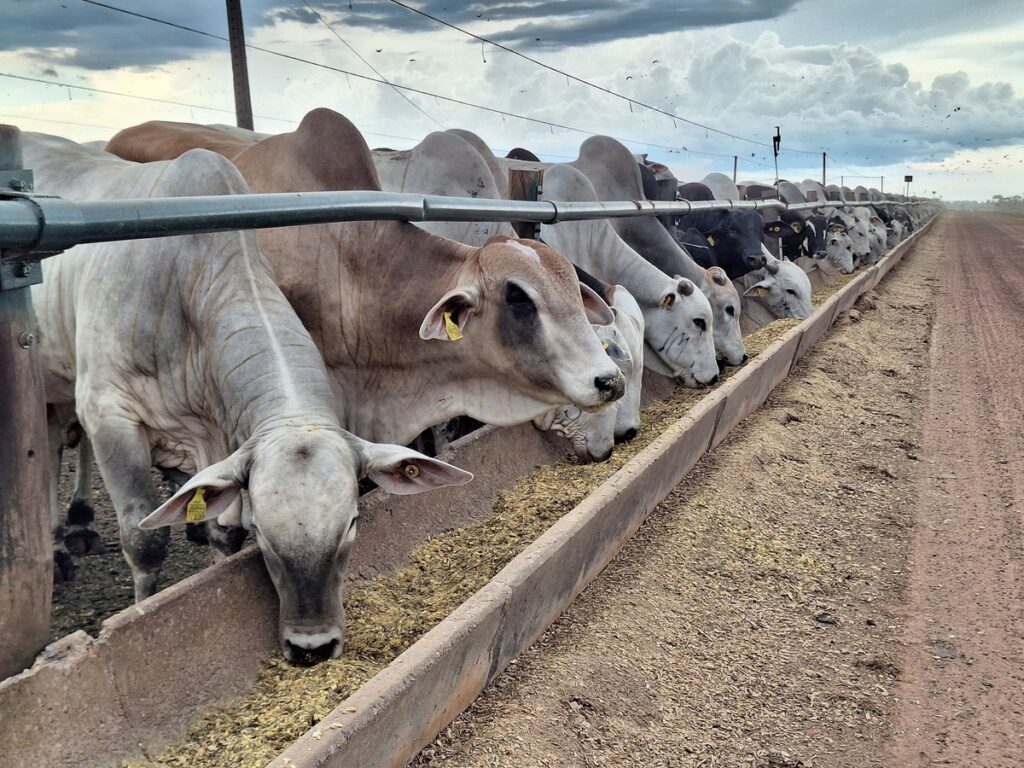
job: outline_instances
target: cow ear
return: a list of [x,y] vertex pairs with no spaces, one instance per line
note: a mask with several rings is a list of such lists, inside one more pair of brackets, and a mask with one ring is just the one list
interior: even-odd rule
[[429,310],[422,323],[419,332],[420,338],[426,340],[458,341],[462,338],[467,322],[479,305],[479,299],[475,291],[466,287],[461,287],[448,292]]
[[185,483],[163,504],[138,524],[140,529],[152,529],[182,523],[196,523],[215,518],[223,525],[240,526],[242,509],[241,490],[247,484],[250,454],[247,449],[241,448],[227,458],[202,470]]
[[442,461],[428,457],[414,450],[398,445],[373,443],[355,438],[355,445],[361,460],[362,474],[368,477],[387,492],[396,495],[411,495],[438,488],[466,484],[474,478],[473,474]]
[[743,296],[748,296],[760,298],[763,298],[767,296],[770,288],[774,281],[769,279],[767,279],[759,282],[749,288],[744,292]]
[[579,283],[580,292],[587,318],[589,323],[600,326],[607,326],[613,324],[614,318],[611,309],[605,301],[592,289],[582,283]]

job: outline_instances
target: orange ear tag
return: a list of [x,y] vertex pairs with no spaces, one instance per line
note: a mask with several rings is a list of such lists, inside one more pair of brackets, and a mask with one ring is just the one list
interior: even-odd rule
[[205,500],[205,487],[197,488],[192,498],[189,502],[186,509],[186,522],[193,523],[202,522],[205,518],[208,504]]
[[457,341],[463,339],[463,334],[460,328],[453,320],[451,316],[451,313],[446,311],[443,314],[446,332],[450,341]]

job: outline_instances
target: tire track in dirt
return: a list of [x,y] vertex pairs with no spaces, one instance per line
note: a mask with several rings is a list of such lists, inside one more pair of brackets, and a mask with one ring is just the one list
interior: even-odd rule
[[1024,220],[992,214],[947,214],[937,225],[944,241],[922,435],[922,471],[918,482],[911,573],[905,606],[907,629],[893,739],[888,748],[890,765],[911,768],[944,765],[996,768],[1024,765],[1024,547],[1021,542],[1024,507]]

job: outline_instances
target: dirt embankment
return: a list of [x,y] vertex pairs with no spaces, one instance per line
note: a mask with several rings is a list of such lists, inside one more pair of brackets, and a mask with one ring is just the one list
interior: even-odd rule
[[894,688],[900,675],[902,623],[891,606],[902,598],[918,475],[922,464],[921,426],[928,367],[932,300],[943,235],[931,234],[874,294],[870,294],[796,367],[788,380],[669,496],[620,556],[545,635],[417,759],[418,766],[729,766],[785,768],[804,766],[888,766],[883,750],[896,706]]

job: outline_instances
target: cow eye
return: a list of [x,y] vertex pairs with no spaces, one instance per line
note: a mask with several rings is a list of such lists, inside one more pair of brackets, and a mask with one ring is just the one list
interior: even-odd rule
[[786,289],[786,293],[796,296],[797,294],[797,292],[795,290],[791,289]]
[[509,306],[518,311],[529,311],[535,309],[533,301],[531,299],[523,289],[513,282],[507,282],[505,288],[505,301]]
[[706,321],[702,318],[695,318],[693,321],[695,326],[702,331],[706,331],[707,327]]
[[733,306],[729,305],[725,307],[725,312],[730,316],[734,316],[735,314],[735,310]]

